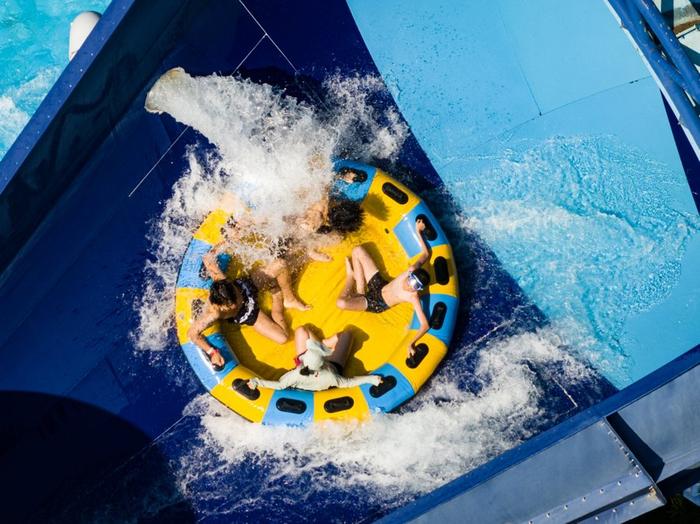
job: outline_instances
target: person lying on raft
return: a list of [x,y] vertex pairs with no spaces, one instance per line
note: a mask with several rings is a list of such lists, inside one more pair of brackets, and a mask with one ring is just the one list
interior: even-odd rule
[[[202,312],[192,324],[187,335],[209,358],[214,370],[219,371],[224,368],[225,362],[219,350],[208,341],[201,333],[218,320],[227,320],[235,324],[252,326],[257,332],[279,344],[284,344],[288,339],[288,330],[284,317],[284,302],[281,282],[289,283],[289,273],[283,261],[275,261],[263,270],[255,270],[247,277],[229,280],[219,267],[215,255],[210,251],[203,259],[205,267],[214,281],[211,286],[208,299]],[[258,299],[258,289],[269,289],[272,293],[272,304],[270,316],[259,309]]]
[[426,226],[423,220],[419,219],[416,222],[416,229],[421,247],[421,252],[419,258],[397,277],[389,281],[382,276],[375,262],[364,247],[358,246],[352,249],[352,262],[346,258],[346,280],[345,285],[337,301],[337,305],[340,309],[358,311],[368,311],[374,313],[380,313],[398,304],[406,302],[412,304],[420,324],[420,328],[409,345],[408,352],[409,357],[414,354],[416,342],[429,330],[429,323],[420,301],[419,294],[429,283],[429,275],[422,267],[430,258],[430,251],[423,237],[423,232]]
[[[284,308],[305,311],[311,308],[300,300],[296,295],[293,289],[291,272],[285,258],[276,257],[262,268],[252,271],[251,276],[267,283],[273,283],[272,288],[278,288],[282,295]],[[204,266],[213,280],[222,280],[227,277],[219,267],[217,259],[219,255],[233,251],[232,243],[241,241],[243,232],[239,231],[240,227],[250,227],[248,222],[244,222],[245,226],[239,226],[235,222],[224,227],[224,241],[214,246],[203,258]]]
[[306,327],[299,327],[295,332],[296,357],[295,361],[296,367],[283,375],[278,381],[270,381],[257,378],[253,378],[248,382],[248,386],[253,389],[259,386],[274,389],[294,388],[315,391],[325,390],[334,387],[351,387],[363,384],[371,384],[377,386],[381,383],[382,377],[378,375],[369,375],[347,378],[342,375],[344,366],[347,361],[351,349],[352,337],[350,331],[343,331],[329,338],[319,341]]
[[[264,224],[257,223],[250,217],[245,216],[229,221],[224,231],[227,242],[244,241],[248,236],[253,236],[263,244],[269,246],[269,253],[275,258],[284,258],[288,264],[296,266],[297,259],[307,256],[313,260],[325,262],[330,261],[330,257],[319,250],[340,242],[344,235],[358,230],[363,223],[364,212],[358,203],[348,199],[327,195],[309,208],[303,215],[285,217],[285,221],[289,224],[290,235],[280,238],[269,238],[258,232],[264,228]],[[285,294],[285,301],[290,299]]]

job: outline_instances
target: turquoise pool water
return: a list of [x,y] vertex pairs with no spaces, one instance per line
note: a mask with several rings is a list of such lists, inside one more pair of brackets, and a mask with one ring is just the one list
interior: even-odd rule
[[69,24],[80,11],[91,10],[102,13],[110,0],[6,0],[0,3],[0,158],[4,155],[58,77],[68,61]]

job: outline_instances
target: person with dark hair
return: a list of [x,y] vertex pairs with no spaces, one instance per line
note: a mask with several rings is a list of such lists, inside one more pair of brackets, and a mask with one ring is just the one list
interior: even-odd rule
[[382,379],[381,375],[366,375],[349,378],[343,377],[343,371],[351,350],[352,336],[349,331],[342,331],[329,338],[320,340],[306,327],[299,327],[295,332],[295,343],[297,355],[294,360],[295,368],[283,375],[276,381],[253,378],[247,383],[252,390],[260,386],[272,389],[294,388],[315,391],[325,390],[334,387],[351,387],[363,384],[371,384],[377,386],[381,383]]
[[330,197],[322,214],[323,223],[316,229],[316,233],[323,234],[334,232],[345,234],[357,231],[362,225],[364,216],[364,212],[359,203],[348,199],[336,197]]
[[341,241],[346,234],[359,230],[364,220],[364,211],[359,203],[342,197],[327,194],[315,204],[307,209],[303,215],[295,219],[295,223],[298,227],[298,236],[304,245],[307,255],[312,259],[318,261],[330,261],[330,257],[318,250]]
[[[219,267],[215,251],[211,250],[203,259],[206,270],[213,279],[208,299],[201,314],[193,322],[188,332],[188,336],[208,357],[216,372],[222,369],[225,362],[219,350],[208,341],[202,334],[204,330],[218,320],[226,320],[235,324],[252,326],[255,331],[279,344],[284,344],[288,339],[288,330],[284,316],[285,301],[282,282],[289,286],[289,292],[303,308],[308,309],[291,291],[289,272],[283,260],[277,260],[262,269],[255,270],[247,277],[229,280]],[[269,289],[272,294],[272,304],[270,316],[259,309],[258,298],[259,289]]]
[[339,309],[380,313],[400,303],[410,303],[413,307],[420,323],[419,329],[408,348],[408,355],[412,357],[417,341],[429,330],[429,323],[420,301],[419,292],[429,285],[429,274],[421,267],[430,260],[430,250],[423,236],[426,225],[422,219],[416,219],[416,231],[421,247],[420,256],[409,268],[391,281],[382,276],[377,265],[367,250],[360,245],[352,249],[352,262],[346,258],[346,283],[337,301]]

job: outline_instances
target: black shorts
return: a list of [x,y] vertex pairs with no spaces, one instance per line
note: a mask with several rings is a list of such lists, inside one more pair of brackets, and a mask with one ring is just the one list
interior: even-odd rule
[[257,320],[260,311],[257,299],[258,293],[258,289],[250,278],[241,278],[233,281],[234,286],[236,286],[241,294],[242,298],[242,302],[239,310],[234,317],[227,319],[230,322],[235,324],[254,325]]
[[335,369],[337,374],[342,376],[344,368],[345,367],[337,362],[328,360],[327,359],[328,364],[332,365]]
[[389,309],[389,307],[384,300],[382,293],[382,289],[389,283],[377,272],[372,277],[367,284],[365,296],[367,303],[367,311],[375,313],[380,313]]

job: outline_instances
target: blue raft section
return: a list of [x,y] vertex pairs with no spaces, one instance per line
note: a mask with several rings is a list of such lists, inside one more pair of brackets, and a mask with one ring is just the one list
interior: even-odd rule
[[[526,296],[483,240],[454,225],[455,206],[439,190],[459,176],[443,161],[457,143],[443,140],[435,130],[451,111],[466,111],[460,96],[474,95],[490,112],[463,115],[483,138],[503,132],[563,133],[605,125],[593,120],[591,106],[646,112],[643,126],[611,118],[619,133],[636,140],[664,162],[681,165],[657,92],[631,60],[606,72],[588,70],[554,91],[545,76],[552,66],[536,60],[547,31],[528,30],[525,2],[497,1],[501,14],[496,18],[485,3],[462,13],[452,2],[422,2],[424,19],[450,19],[475,40],[454,56],[464,63],[438,64],[428,56],[423,72],[396,66],[409,49],[438,49],[414,40],[422,35],[414,19],[394,21],[397,2],[344,2],[213,1],[116,0],[0,164],[0,403],[2,407],[0,473],[14,482],[5,485],[0,496],[5,521],[73,520],[83,504],[110,501],[110,489],[94,492],[95,485],[118,485],[125,461],[147,447],[150,451],[139,476],[130,471],[129,481],[140,486],[154,479],[177,493],[179,488],[172,469],[182,451],[179,443],[193,437],[182,410],[201,390],[171,333],[169,349],[155,357],[136,350],[130,336],[139,323],[133,304],[144,288],[143,267],[149,257],[148,224],[159,215],[175,181],[185,168],[185,149],[206,141],[197,133],[165,116],[155,118],[142,110],[146,91],[164,71],[180,65],[193,75],[232,74],[270,83],[311,104],[323,99],[321,82],[328,74],[381,74],[389,86],[400,85],[402,91],[382,103],[396,105],[413,130],[395,165],[438,214],[448,236],[455,235],[468,247],[459,259],[463,301],[453,347],[478,346],[465,362],[463,387],[479,390],[469,376],[474,361],[491,337],[534,330],[548,324],[547,316]],[[700,421],[688,406],[698,405],[698,390],[692,387],[700,354],[694,349],[618,393],[607,377],[593,373],[590,380],[565,390],[547,379],[558,371],[533,365],[532,370],[545,392],[540,435],[395,513],[366,502],[361,490],[337,502],[332,492],[304,501],[304,510],[291,506],[247,511],[248,521],[281,520],[300,513],[309,520],[322,520],[330,510],[342,521],[367,521],[382,517],[395,522],[413,519],[459,521],[466,511],[480,515],[480,522],[533,520],[568,521],[568,510],[578,518],[611,515],[624,507],[628,517],[663,503],[663,491],[692,483],[697,458]],[[610,28],[604,11],[549,2],[540,23],[567,36],[589,24]],[[197,501],[192,493],[150,520],[191,521],[210,514],[205,494]],[[642,362],[634,378],[640,378],[692,346],[684,332],[669,343],[672,349]],[[264,467],[225,479],[224,485],[244,493],[265,479]],[[505,40],[502,24],[510,15],[513,31],[522,30],[517,48],[527,55],[518,62],[507,56],[514,44]],[[477,70],[484,51],[496,53],[489,68]],[[111,521],[127,517],[129,509],[112,505]],[[491,76],[482,91],[468,75]],[[456,98],[435,97],[432,81]],[[661,323],[676,313],[671,307],[653,317]],[[505,104],[509,109],[504,120],[490,118]],[[661,137],[650,145],[644,132],[650,128]],[[562,37],[573,50],[581,43]],[[672,436],[661,429],[675,427]]]

